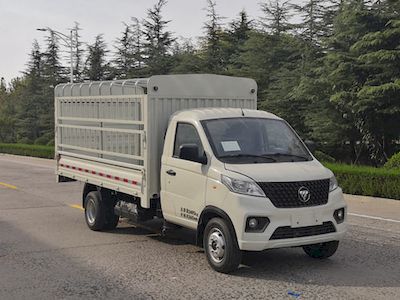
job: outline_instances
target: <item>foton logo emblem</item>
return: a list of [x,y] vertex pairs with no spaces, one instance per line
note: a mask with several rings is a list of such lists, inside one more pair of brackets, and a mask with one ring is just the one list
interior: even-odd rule
[[305,187],[303,186],[299,188],[298,192],[298,196],[299,200],[305,203],[309,201],[310,199],[310,195],[311,197],[310,191]]

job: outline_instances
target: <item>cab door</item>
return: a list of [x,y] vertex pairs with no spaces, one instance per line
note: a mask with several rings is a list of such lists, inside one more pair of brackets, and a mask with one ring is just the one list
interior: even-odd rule
[[194,144],[198,146],[200,154],[204,154],[204,148],[196,127],[192,124],[184,122],[178,122],[176,126],[173,149],[167,156],[163,158],[163,164],[161,170],[164,184],[161,202],[164,211],[164,206],[172,214],[166,217],[178,224],[191,228],[197,228],[198,219],[205,204],[205,195],[207,176],[207,166],[198,162],[188,160],[179,158],[180,147],[185,144]]

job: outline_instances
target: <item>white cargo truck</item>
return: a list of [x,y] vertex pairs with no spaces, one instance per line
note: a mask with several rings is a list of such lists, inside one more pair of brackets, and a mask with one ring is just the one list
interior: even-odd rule
[[332,173],[318,162],[287,122],[271,113],[256,110],[257,100],[257,86],[255,80],[215,75],[164,75],[141,79],[58,85],[55,89],[55,118],[57,175],[59,183],[74,180],[85,182],[82,200],[88,227],[93,230],[115,229],[121,216],[136,223],[156,218],[164,218],[164,229],[180,226],[195,230],[198,244],[204,247],[209,264],[219,272],[231,272],[240,264],[242,251],[260,251],[271,248],[300,247],[312,258],[327,258],[334,254],[345,231],[346,207],[342,193]]

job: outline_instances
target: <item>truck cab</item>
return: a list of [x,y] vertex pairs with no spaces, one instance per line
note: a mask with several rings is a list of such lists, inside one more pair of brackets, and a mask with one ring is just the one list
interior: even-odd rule
[[340,189],[332,172],[320,164],[313,156],[292,128],[282,119],[268,112],[244,109],[214,109],[185,110],[172,116],[167,130],[161,164],[161,204],[164,218],[169,222],[197,230],[199,242],[203,244],[210,264],[218,270],[225,271],[235,267],[226,262],[226,257],[240,257],[240,250],[257,251],[273,248],[303,246],[311,256],[323,256],[332,255],[345,231],[344,221],[346,206]]

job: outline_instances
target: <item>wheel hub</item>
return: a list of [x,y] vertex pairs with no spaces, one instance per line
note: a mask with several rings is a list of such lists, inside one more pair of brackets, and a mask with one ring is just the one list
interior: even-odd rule
[[209,235],[208,242],[208,251],[210,255],[210,256],[215,262],[219,263],[223,260],[225,253],[225,247],[226,245],[225,238],[222,232],[217,228],[213,228],[210,233]]
[[86,216],[89,223],[92,224],[95,222],[96,209],[94,201],[91,199],[89,199],[86,206]]

